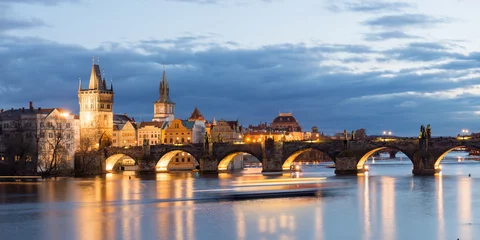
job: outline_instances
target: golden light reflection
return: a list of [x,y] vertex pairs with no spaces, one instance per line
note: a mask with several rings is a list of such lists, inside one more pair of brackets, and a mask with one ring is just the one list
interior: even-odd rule
[[457,193],[458,198],[457,200],[458,204],[457,208],[458,210],[458,219],[460,224],[465,226],[459,234],[460,234],[459,239],[469,239],[473,237],[472,228],[473,230],[472,221],[472,178],[467,177],[458,180],[457,183],[458,195]]
[[438,216],[438,233],[437,238],[440,239],[445,239],[445,222],[444,213],[443,192],[443,179],[442,175],[438,174],[439,175],[435,175],[436,187],[437,210]]
[[387,239],[392,240],[396,238],[395,231],[396,231],[395,212],[395,179],[388,177],[382,177],[382,192],[381,197],[382,213],[383,239]]
[[363,214],[360,213],[359,217],[359,221],[364,223],[364,232],[365,234],[364,239],[371,239],[371,231],[370,200],[369,183],[369,179],[368,175],[363,175],[358,177],[359,179],[359,186],[358,190],[359,194],[357,195],[362,196],[363,194],[363,201],[359,201],[359,209],[364,209]]

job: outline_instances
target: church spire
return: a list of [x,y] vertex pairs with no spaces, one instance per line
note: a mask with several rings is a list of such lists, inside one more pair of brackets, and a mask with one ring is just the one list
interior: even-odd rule
[[82,85],[81,78],[79,78],[79,86],[78,90],[81,91],[82,89]]
[[162,103],[174,103],[170,100],[169,95],[169,86],[166,78],[165,67],[164,68],[162,76],[162,79],[160,83],[159,92],[160,96],[157,102]]
[[111,77],[110,81],[111,79],[111,84],[110,91],[113,91],[113,81]]

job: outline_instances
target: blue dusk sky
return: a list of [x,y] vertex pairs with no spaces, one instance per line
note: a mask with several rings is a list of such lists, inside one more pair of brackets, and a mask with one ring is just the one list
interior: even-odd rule
[[78,113],[77,89],[79,77],[87,87],[93,56],[100,57],[100,64],[108,81],[113,80],[115,92],[115,113],[129,113],[138,121],[151,120],[164,64],[167,70],[171,98],[176,104],[176,117],[187,118],[196,105],[207,119],[239,120],[243,126],[271,121],[280,112],[292,112],[306,131],[315,125],[326,134],[365,127],[368,134],[380,134],[382,130],[391,130],[395,135],[410,136],[417,135],[421,124],[431,124],[433,136],[457,135],[463,127],[476,132],[480,131],[480,33],[478,29],[480,0],[420,0],[412,1],[346,0],[75,0],[0,0],[0,109],[26,107],[31,100],[36,107],[62,107]]

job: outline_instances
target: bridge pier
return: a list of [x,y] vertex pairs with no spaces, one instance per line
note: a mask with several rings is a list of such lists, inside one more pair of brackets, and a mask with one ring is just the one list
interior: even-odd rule
[[201,156],[199,161],[200,169],[201,172],[212,173],[217,173],[218,171],[218,165],[217,161],[212,155],[207,153]]
[[364,168],[358,169],[357,166],[358,161],[356,156],[353,156],[353,153],[349,152],[338,154],[342,156],[340,156],[336,157],[335,168],[335,174],[338,175],[356,175],[359,173],[364,173],[366,170]]
[[431,153],[424,150],[420,150],[413,155],[413,163],[414,167],[413,168],[412,173],[417,176],[430,176],[440,172],[441,170],[440,168],[436,168],[435,166],[435,162],[437,158]]

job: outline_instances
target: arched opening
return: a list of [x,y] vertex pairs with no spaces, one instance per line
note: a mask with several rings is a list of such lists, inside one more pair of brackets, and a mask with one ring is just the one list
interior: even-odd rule
[[471,151],[465,146],[458,146],[453,148],[446,151],[436,159],[434,166],[435,169],[440,169],[440,162],[445,159],[445,160],[449,160],[453,162],[462,162],[466,160],[470,160],[477,159],[478,161],[478,157],[471,153],[476,151]]
[[262,164],[260,160],[253,155],[249,153],[243,152],[235,152],[230,154],[229,154],[221,160],[220,161],[218,165],[218,171],[232,171],[239,170],[247,168],[261,168]]
[[116,154],[111,156],[106,159],[106,171],[110,172],[113,171],[119,171],[132,170],[130,171],[136,170],[136,163],[134,159],[127,155],[123,154]]
[[329,163],[333,164],[333,160],[327,155],[320,151],[312,148],[308,148],[306,149],[300,150],[288,157],[282,166],[282,170],[286,171],[291,169],[289,168],[295,163],[293,162],[298,162],[301,164],[308,164]]
[[[378,147],[380,148],[373,149],[364,154],[357,164],[357,169],[366,169],[365,164],[369,159],[370,157],[372,165],[373,164],[375,164],[375,158],[377,158],[377,164],[379,160],[394,159],[400,158],[400,161],[403,161],[403,158],[409,158],[399,150],[390,148],[388,147]],[[381,154],[385,154],[386,156],[381,157]],[[376,153],[380,153],[377,156]],[[410,161],[411,163],[411,159],[409,159]]]
[[198,168],[199,166],[198,161],[194,157],[194,156],[189,153],[185,151],[179,150],[175,150],[167,153],[162,156],[158,161],[156,165],[156,171],[190,171]]

